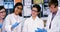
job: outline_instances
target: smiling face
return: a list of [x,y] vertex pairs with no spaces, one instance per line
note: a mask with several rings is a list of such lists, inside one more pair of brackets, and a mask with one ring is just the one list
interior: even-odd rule
[[32,10],[31,14],[32,14],[33,17],[36,17],[38,15],[38,11],[37,8],[33,7]]
[[22,13],[22,6],[17,6],[15,9],[14,13],[17,15],[20,15],[18,14]]
[[6,13],[5,9],[1,9],[0,13],[0,17],[3,18],[5,18],[6,14]]

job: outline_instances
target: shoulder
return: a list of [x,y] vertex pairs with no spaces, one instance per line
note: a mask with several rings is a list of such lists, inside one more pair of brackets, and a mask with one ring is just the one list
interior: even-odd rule
[[43,20],[42,19],[38,17],[37,19],[39,22],[43,22]]
[[27,24],[30,20],[30,18],[26,18],[25,21]]
[[9,14],[5,17],[10,17],[14,14]]
[[38,22],[39,20],[39,23],[43,23],[43,20],[39,18]]
[[25,22],[26,21],[29,21],[30,19],[31,18],[26,18]]
[[8,14],[5,19],[10,19],[12,15],[13,14]]
[[26,19],[22,17],[19,16],[20,21],[23,21],[23,23]]

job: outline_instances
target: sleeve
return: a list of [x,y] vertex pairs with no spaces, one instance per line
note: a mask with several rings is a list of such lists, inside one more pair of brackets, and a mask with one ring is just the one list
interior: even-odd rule
[[44,24],[43,20],[39,20],[38,24],[39,23],[38,25],[40,26],[36,28],[38,29],[34,31],[36,32],[46,32],[44,29]]
[[40,22],[40,28],[43,29],[44,28],[44,24],[43,20],[40,20],[39,24]]
[[3,32],[7,31],[5,29],[5,21],[3,21],[2,32]]
[[7,32],[11,32],[11,28],[10,21],[10,16],[8,15],[5,19],[5,29]]
[[26,19],[23,26],[23,28],[22,32],[29,32],[27,31],[28,27],[28,24]]
[[49,26],[50,20],[50,15],[48,15],[46,23],[46,25],[45,29],[48,30],[49,30]]

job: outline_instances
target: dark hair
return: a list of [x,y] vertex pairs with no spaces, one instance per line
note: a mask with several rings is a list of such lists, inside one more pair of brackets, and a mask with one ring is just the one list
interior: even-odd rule
[[[5,11],[6,13],[6,9],[3,7],[5,6],[0,6],[0,10],[4,9],[5,9]],[[6,15],[5,17],[2,19],[5,19]]]
[[[18,6],[22,6],[23,7],[22,3],[19,2],[15,4],[13,11],[14,12],[16,7]],[[22,16],[22,14],[18,14],[21,16]],[[22,9],[23,9],[23,8],[22,7]]]
[[49,4],[49,8],[51,5],[55,5],[55,7],[58,6],[58,0],[50,0]]
[[5,9],[4,6],[0,6],[0,10]]
[[22,6],[23,7],[22,3],[19,2],[15,4],[13,11],[14,13],[15,8],[18,6]]
[[34,4],[36,5],[33,5],[32,9],[34,7],[35,9],[36,7],[38,11],[36,12],[40,12],[41,8],[38,4]]
[[[38,11],[37,12],[41,12],[41,7],[37,4],[35,4],[35,6],[34,4],[32,8],[37,8]],[[40,13],[38,15],[39,19],[40,17]]]

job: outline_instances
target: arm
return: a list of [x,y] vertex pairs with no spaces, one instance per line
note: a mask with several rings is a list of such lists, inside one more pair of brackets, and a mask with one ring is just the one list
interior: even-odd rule
[[22,32],[28,32],[27,29],[28,29],[28,25],[27,20],[25,20]]
[[10,21],[10,16],[8,15],[5,19],[4,23],[5,21],[5,29],[7,32],[11,32],[11,28]]

